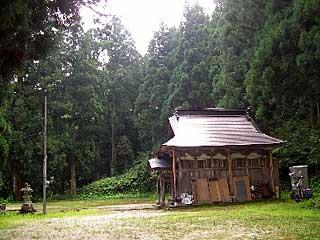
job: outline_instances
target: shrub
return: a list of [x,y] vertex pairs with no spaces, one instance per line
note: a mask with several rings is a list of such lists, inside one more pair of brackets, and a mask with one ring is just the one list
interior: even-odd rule
[[139,156],[133,167],[124,173],[116,176],[104,178],[94,182],[84,187],[80,192],[80,198],[84,199],[101,198],[108,198],[108,196],[116,195],[137,194],[141,194],[152,191],[155,185],[155,176],[148,172],[147,167],[148,154],[144,153],[139,155]]
[[316,209],[320,210],[320,195],[319,193],[315,193],[313,197],[314,198],[312,198],[308,200],[306,200],[301,203],[301,207],[303,208]]
[[313,198],[312,198],[301,203],[301,207],[306,208],[315,209],[319,209],[320,211],[320,183],[318,179],[314,178],[313,177],[310,181],[310,186],[313,192]]

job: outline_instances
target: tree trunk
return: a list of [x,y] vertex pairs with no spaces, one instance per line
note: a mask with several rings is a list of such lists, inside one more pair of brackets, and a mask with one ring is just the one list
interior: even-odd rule
[[67,180],[69,179],[65,176],[68,176],[69,170],[68,166],[64,166],[63,169],[62,175],[60,179],[60,188],[59,190],[60,194],[64,194],[66,190],[65,182],[69,181]]
[[70,168],[71,172],[69,173],[71,173],[70,186],[70,194],[71,196],[75,196],[76,194],[76,162],[75,155],[72,153],[70,156]]
[[99,179],[101,174],[103,170],[103,165],[100,163],[102,163],[100,147],[100,140],[99,142],[96,146],[96,158],[94,164],[95,164],[94,168],[95,170],[94,174],[94,178],[92,179],[96,180]]
[[320,120],[320,112],[319,103],[318,100],[316,104],[317,108],[317,124],[316,122],[317,126],[319,126]]
[[310,120],[309,120],[312,127],[316,126],[315,125],[315,119],[314,115],[315,117],[314,110],[314,104],[312,100],[311,99],[310,114]]
[[[13,190],[14,198],[17,202],[22,200],[22,193],[20,190],[22,187],[22,181],[20,173],[20,165],[19,161],[16,156],[15,147],[13,147],[13,155],[11,164],[10,164],[12,176],[13,186]],[[22,95],[23,89],[23,78],[19,75],[16,90],[16,95],[17,97],[21,95]],[[16,116],[14,116],[13,119],[12,123],[14,130],[18,125],[16,121]],[[18,99],[19,98],[15,98],[13,102],[13,106],[16,106],[16,99]]]
[[112,131],[111,142],[112,152],[111,150],[112,157],[111,155],[110,171],[110,175],[113,176],[116,174],[117,155],[118,150],[117,147],[117,141],[118,127],[115,125],[117,124],[116,121],[117,117],[116,116],[116,106],[115,102],[116,102],[115,96],[113,96],[111,118],[111,125]]
[[14,199],[18,201],[21,201],[22,199],[22,194],[20,190],[22,188],[21,179],[19,173],[18,167],[16,163],[16,160],[14,160],[14,165],[12,173],[13,187]]
[[117,129],[114,123],[112,123],[112,135],[111,139],[112,143],[112,155],[111,159],[110,172],[111,176],[115,175],[116,171],[117,157],[117,146],[116,142],[117,134]]

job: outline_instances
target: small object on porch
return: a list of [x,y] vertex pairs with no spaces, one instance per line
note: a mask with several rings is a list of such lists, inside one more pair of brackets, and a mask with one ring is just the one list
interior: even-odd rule
[[236,202],[236,197],[235,196],[231,196],[230,194],[230,202],[232,203]]
[[271,195],[268,189],[268,184],[266,183],[257,182],[256,184],[251,186],[251,195],[253,200],[260,199],[266,199],[271,197]]
[[173,198],[169,198],[167,202],[168,207],[172,207],[175,206],[175,199]]
[[6,213],[6,203],[2,203],[0,206],[2,216],[3,215],[7,214]]
[[24,201],[20,210],[20,213],[32,213],[36,212],[36,209],[35,209],[31,200],[33,190],[30,185],[31,184],[25,183],[25,186],[19,191],[23,192],[23,196],[22,196]]
[[181,199],[181,203],[184,205],[192,205],[193,203],[193,195],[189,193],[182,193],[180,197]]

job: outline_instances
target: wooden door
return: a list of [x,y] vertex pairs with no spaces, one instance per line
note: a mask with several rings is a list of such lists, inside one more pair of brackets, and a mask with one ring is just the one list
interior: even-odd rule
[[193,181],[192,182],[192,188],[195,193],[194,195],[195,197],[195,202],[198,203],[209,203],[211,202],[209,188],[208,180],[204,178],[199,178],[201,179],[196,179]]
[[249,176],[242,176],[238,177],[234,177],[233,179],[235,188],[235,196],[236,200],[240,202],[252,200],[251,195],[250,187],[250,183]]
[[227,179],[225,178],[223,178],[218,180],[219,184],[220,193],[221,197],[221,200],[224,202],[230,202],[230,193]]
[[211,202],[218,202],[222,201],[221,198],[219,183],[219,181],[217,180],[209,180],[209,184],[210,198]]

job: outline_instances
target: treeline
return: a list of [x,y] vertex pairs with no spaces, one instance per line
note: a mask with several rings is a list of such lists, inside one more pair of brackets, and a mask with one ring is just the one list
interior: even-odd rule
[[143,57],[139,55],[129,34],[116,17],[110,18],[107,24],[86,32],[76,23],[66,31],[60,31],[51,52],[37,61],[28,61],[13,74],[1,93],[2,105],[0,119],[1,134],[0,143],[1,150],[0,195],[6,197],[14,192],[18,198],[20,185],[26,180],[35,188],[37,195],[41,194],[42,168],[42,148],[43,104],[44,94],[48,96],[49,121],[48,138],[48,174],[51,180],[50,191],[60,194],[73,189],[70,194],[75,194],[76,185],[82,186],[102,177],[116,175],[124,172],[135,164],[139,152],[153,150],[166,140],[167,119],[176,107],[193,108],[210,107],[242,108],[251,106],[251,113],[263,131],[288,141],[286,145],[275,152],[279,160],[282,174],[286,174],[287,167],[294,164],[309,164],[311,175],[319,177],[320,133],[319,127],[320,115],[320,58],[320,3],[316,0],[275,0],[269,1],[247,0],[219,0],[213,13],[209,17],[198,5],[186,7],[183,20],[178,28],[169,28],[163,23],[150,42],[147,54]]

